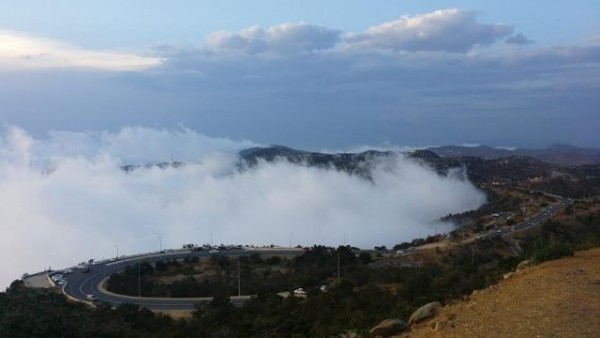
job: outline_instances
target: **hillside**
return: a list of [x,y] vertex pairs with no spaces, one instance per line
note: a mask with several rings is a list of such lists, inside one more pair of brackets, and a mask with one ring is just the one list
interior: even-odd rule
[[[579,252],[573,257],[548,262],[521,271],[489,288],[475,293],[466,300],[443,307],[436,317],[416,325],[411,332],[402,337],[425,337],[593,337],[600,331],[600,322],[597,317],[600,312],[600,248]],[[432,329],[439,321],[438,330]]]
[[496,148],[484,145],[476,146],[444,146],[427,148],[431,151],[442,157],[454,158],[461,157],[479,157],[483,159],[496,159],[514,156],[529,156],[545,162],[560,165],[571,165],[594,164],[600,163],[600,150],[591,148],[581,148],[568,145],[562,145],[558,144],[546,148],[534,149],[520,148],[512,149]]

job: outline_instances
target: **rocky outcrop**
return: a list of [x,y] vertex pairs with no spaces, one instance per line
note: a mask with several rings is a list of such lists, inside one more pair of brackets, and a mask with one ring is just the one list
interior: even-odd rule
[[410,329],[409,325],[403,321],[399,319],[386,319],[381,322],[376,326],[372,328],[369,332],[372,337],[384,337],[384,338],[388,337],[393,336],[406,331]]
[[424,305],[418,309],[410,316],[409,320],[409,324],[411,325],[415,323],[417,323],[423,320],[424,319],[431,317],[435,314],[438,308],[442,308],[440,303],[436,301],[437,302],[432,302]]

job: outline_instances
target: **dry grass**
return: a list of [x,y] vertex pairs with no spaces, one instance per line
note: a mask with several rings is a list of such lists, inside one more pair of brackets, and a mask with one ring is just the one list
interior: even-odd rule
[[193,311],[187,310],[153,310],[153,312],[158,313],[164,314],[169,316],[173,319],[175,320],[184,319],[191,319],[193,316]]
[[[406,337],[597,337],[600,330],[600,322],[597,317],[600,312],[600,248],[579,252],[573,257],[548,262],[525,270],[498,284],[471,296],[469,300],[444,307],[436,317],[417,326]],[[432,328],[438,321],[445,327],[436,333]]]

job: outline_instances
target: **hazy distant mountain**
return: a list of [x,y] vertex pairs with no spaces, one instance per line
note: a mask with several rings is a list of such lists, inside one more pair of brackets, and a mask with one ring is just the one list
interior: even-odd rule
[[239,153],[241,164],[251,167],[257,164],[260,159],[269,162],[279,159],[284,159],[291,163],[304,164],[309,166],[324,167],[329,167],[355,174],[366,176],[370,176],[370,167],[373,164],[371,160],[375,158],[396,155],[392,152],[384,152],[371,150],[359,153],[347,153],[331,154],[298,150],[278,145],[262,148],[252,148],[243,150]]
[[442,157],[449,157],[453,158],[460,157],[479,157],[485,159],[495,159],[513,156],[528,156],[550,163],[562,165],[576,165],[600,163],[600,149],[586,148],[581,148],[568,145],[554,145],[547,148],[535,149],[519,148],[512,150],[481,145],[482,146],[444,146],[427,148]]

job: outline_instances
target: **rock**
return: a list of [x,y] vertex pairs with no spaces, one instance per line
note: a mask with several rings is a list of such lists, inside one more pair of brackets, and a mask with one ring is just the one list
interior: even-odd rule
[[503,276],[504,279],[507,279],[511,277],[511,275],[512,277],[514,273],[512,272],[507,272],[509,273],[505,273]]
[[422,320],[430,317],[434,315],[435,314],[437,309],[441,307],[440,303],[436,301],[437,302],[432,302],[424,305],[418,309],[411,315],[409,320],[409,324],[413,325],[411,324],[417,323]]
[[444,322],[439,321],[437,322],[436,323],[434,329],[435,332],[438,332],[442,330],[446,327],[446,323]]
[[380,336],[386,338],[408,330],[410,329],[409,325],[403,321],[399,319],[386,319],[381,322],[376,326],[372,328],[369,332],[372,337]]
[[521,271],[527,267],[531,266],[531,264],[532,264],[530,260],[525,260],[523,261],[522,261],[517,265],[516,270],[517,272]]

